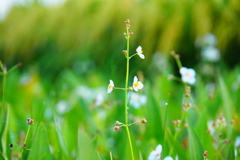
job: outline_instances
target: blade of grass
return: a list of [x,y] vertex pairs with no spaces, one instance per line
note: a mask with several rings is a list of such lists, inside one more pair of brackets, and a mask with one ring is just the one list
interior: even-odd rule
[[58,120],[54,114],[54,120],[56,131],[56,132],[60,146],[61,150],[63,153],[65,157],[69,157],[66,145],[63,137],[59,121]]
[[1,134],[1,151],[3,155],[6,155],[7,145],[7,138],[8,124],[10,123],[7,123],[9,118],[9,106],[5,106],[1,111],[2,111],[1,114],[1,121],[5,123],[0,123],[2,124],[1,127],[0,136]]
[[28,158],[29,159],[33,159],[38,160],[47,159],[49,160],[53,159],[52,155],[50,151],[48,138],[47,131],[44,125],[44,124],[41,123],[38,128],[37,130],[36,137],[35,137],[32,145],[31,148],[29,148],[28,147],[28,144],[27,147],[30,151]]
[[89,137],[86,134],[81,128],[79,128],[78,133],[78,145],[77,160],[89,159],[93,160],[98,159],[97,156],[96,152]]
[[189,140],[189,145],[190,159],[198,160],[199,158],[199,160],[203,158],[202,153],[203,155],[204,151],[201,143],[199,138],[196,133],[189,118],[188,119],[188,132],[189,138],[188,142]]
[[228,160],[235,160],[235,155],[234,148],[234,144],[231,144],[231,145],[228,152],[227,159]]

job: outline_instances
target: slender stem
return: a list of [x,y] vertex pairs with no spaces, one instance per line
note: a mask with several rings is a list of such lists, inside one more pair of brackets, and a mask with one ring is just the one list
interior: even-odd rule
[[114,87],[114,89],[127,90],[129,89],[127,88],[122,88]]
[[[186,110],[183,111],[185,112],[183,112],[179,126],[179,128],[181,128],[186,115]],[[176,132],[175,132],[173,141],[175,142],[177,138],[180,133],[180,130],[176,130]],[[171,147],[171,149],[169,155],[170,156],[172,156],[174,148],[175,147]]]
[[179,58],[175,58],[176,61],[179,68],[180,70],[182,67],[182,66],[181,62]]
[[[130,148],[132,160],[134,160],[134,157],[132,145],[130,134],[128,126],[128,105],[127,107],[128,103],[128,90],[125,90],[125,104],[124,102],[125,110],[125,122],[127,134]],[[128,88],[129,71],[129,58],[125,59],[127,60],[126,65],[126,77],[125,88]],[[129,41],[130,36],[128,34],[127,41],[127,51],[126,56],[129,57],[129,51],[130,39]],[[125,33],[128,33],[128,28],[126,28],[127,32]]]
[[113,160],[112,153],[110,150],[110,159]]
[[136,53],[131,56],[128,58],[130,59],[134,56],[138,54],[139,53]]
[[[29,125],[28,128],[27,132],[24,142],[23,146],[24,145],[26,144],[29,133],[31,125]],[[21,151],[20,155],[22,158],[22,154],[23,150],[25,150],[24,146]]]
[[3,84],[2,97],[2,103],[4,107],[5,104],[5,94],[6,80],[6,75],[4,73],[3,78]]

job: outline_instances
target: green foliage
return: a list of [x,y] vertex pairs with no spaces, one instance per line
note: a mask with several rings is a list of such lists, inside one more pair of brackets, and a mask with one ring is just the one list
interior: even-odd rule
[[[238,0],[234,0],[227,2],[223,0],[218,1],[212,0],[206,1],[202,0],[186,1],[161,1],[157,0],[145,1],[118,1],[92,0],[86,1],[68,0],[63,5],[50,8],[46,8],[35,2],[28,7],[20,6],[14,7],[10,14],[4,21],[0,23],[0,53],[5,63],[12,64],[21,61],[26,66],[37,64],[41,68],[40,72],[46,76],[52,76],[59,73],[63,67],[68,66],[75,67],[86,60],[90,59],[97,66],[106,70],[123,64],[122,60],[118,61],[111,65],[113,61],[121,56],[121,51],[124,47],[123,28],[123,23],[126,18],[131,19],[132,29],[134,35],[131,39],[131,50],[136,49],[137,45],[144,46],[144,54],[149,57],[158,51],[168,53],[172,50],[176,50],[184,59],[185,66],[196,64],[194,63],[200,59],[199,51],[193,46],[197,38],[209,32],[215,34],[218,39],[218,46],[224,58],[231,66],[240,62],[237,58],[240,50],[238,43],[240,38],[239,20],[240,6]],[[139,60],[134,60],[133,66],[137,64],[144,70],[144,66],[151,61],[148,57],[146,61],[139,64]],[[117,70],[121,72],[125,71],[124,67]],[[75,68],[79,72],[83,71]]]

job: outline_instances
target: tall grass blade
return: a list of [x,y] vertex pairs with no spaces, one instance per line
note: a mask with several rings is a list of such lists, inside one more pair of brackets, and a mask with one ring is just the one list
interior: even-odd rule
[[195,160],[199,160],[203,159],[203,156],[202,155],[204,151],[201,143],[199,138],[196,133],[193,127],[191,122],[190,122],[188,118],[188,133],[189,137],[188,142],[189,140],[189,145],[190,159]]
[[[48,136],[47,135],[47,131],[44,125],[41,123],[38,128],[36,135],[36,138],[35,136],[34,141],[31,148],[30,149],[28,159],[41,160],[49,160],[53,159],[52,155],[50,151],[49,144]],[[24,151],[27,152],[28,152],[28,150]],[[29,147],[27,144],[27,148]]]

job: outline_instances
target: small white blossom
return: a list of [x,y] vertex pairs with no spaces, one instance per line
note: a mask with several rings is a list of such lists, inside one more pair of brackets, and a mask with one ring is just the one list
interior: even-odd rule
[[56,109],[59,114],[63,114],[67,113],[70,109],[70,105],[67,101],[63,100],[62,100],[58,101],[58,103],[56,105]]
[[130,93],[130,97],[129,95],[130,99],[129,104],[135,108],[137,109],[146,104],[147,100],[147,99],[146,95],[141,95],[137,93],[133,92],[128,92]]
[[101,105],[104,101],[104,99],[103,94],[98,94],[95,100],[95,106],[97,107]]
[[109,83],[107,93],[111,93],[113,91],[114,85],[114,83],[111,79],[110,81],[110,85]]
[[151,152],[148,158],[148,160],[160,160],[161,156],[162,149],[162,145],[158,145],[155,150]]
[[205,44],[206,42],[206,45],[212,46],[216,46],[217,44],[217,39],[215,35],[211,33],[206,33],[208,34],[205,34],[203,38],[204,42]]
[[195,76],[196,74],[195,70],[194,70],[190,68],[183,67],[180,69],[180,73],[182,77],[182,81],[186,83],[188,83],[192,85],[194,84],[196,80]]
[[240,136],[238,136],[237,138],[236,136],[235,147],[238,148],[240,147]]
[[207,47],[206,47],[202,50],[201,55],[202,55],[202,59],[210,62],[215,62],[219,61],[220,57],[220,52],[218,48],[210,46],[209,46]]
[[143,88],[143,85],[141,81],[138,81],[138,79],[136,75],[134,78],[133,84],[133,88],[136,92],[137,91]]
[[136,48],[137,54],[138,54],[140,58],[145,59],[144,53],[143,55],[142,52],[143,54],[142,47],[140,46],[138,46],[137,50]]
[[[162,145],[158,145],[155,150],[151,152],[148,158],[148,160],[160,160],[162,151]],[[163,159],[164,160],[172,160],[174,159],[170,156],[168,156]]]

